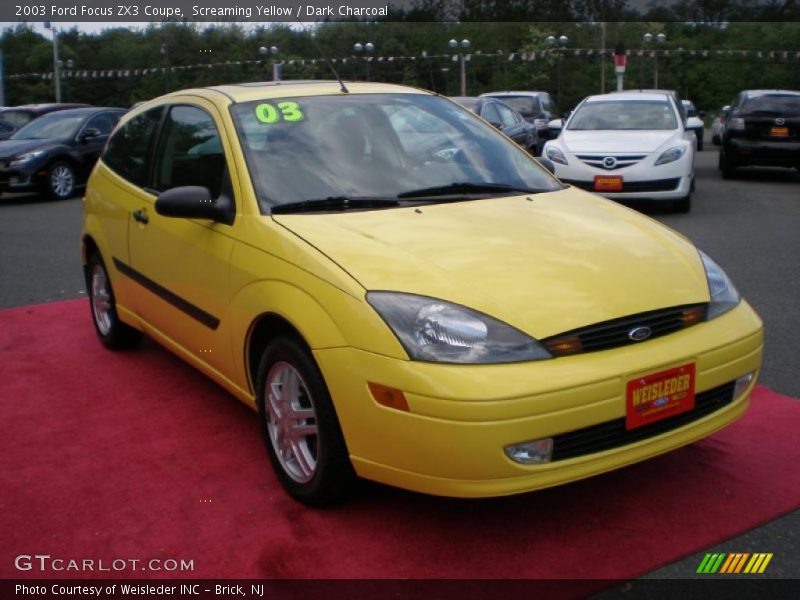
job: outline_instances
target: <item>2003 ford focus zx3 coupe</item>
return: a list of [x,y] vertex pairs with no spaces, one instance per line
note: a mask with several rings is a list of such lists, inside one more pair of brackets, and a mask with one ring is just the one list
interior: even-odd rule
[[142,104],[123,118],[90,178],[86,192],[82,247],[93,321],[101,342],[112,350],[133,347],[145,332],[258,411],[269,458],[281,483],[297,500],[318,505],[341,500],[359,477],[432,494],[469,497],[504,495],[551,486],[607,471],[686,445],[726,426],[744,413],[762,361],[762,323],[720,267],[681,235],[625,207],[561,183],[527,153],[480,118],[439,95],[404,87],[373,83],[287,82],[231,85],[178,92]]

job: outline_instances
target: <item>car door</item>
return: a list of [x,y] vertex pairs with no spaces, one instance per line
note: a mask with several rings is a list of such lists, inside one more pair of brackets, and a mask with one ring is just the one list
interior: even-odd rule
[[229,371],[231,346],[219,326],[230,300],[229,267],[233,246],[232,225],[207,220],[161,216],[154,210],[158,193],[184,186],[200,186],[208,188],[211,200],[225,194],[234,199],[227,166],[225,147],[227,143],[219,114],[213,104],[195,98],[185,103],[176,103],[166,108],[151,170],[149,194],[133,212],[129,225],[130,275],[139,285],[135,309],[155,334],[218,370]]
[[97,161],[112,131],[119,121],[123,113],[118,111],[105,111],[96,114],[88,119],[78,131],[73,145],[72,154],[79,165],[79,178],[84,179]]

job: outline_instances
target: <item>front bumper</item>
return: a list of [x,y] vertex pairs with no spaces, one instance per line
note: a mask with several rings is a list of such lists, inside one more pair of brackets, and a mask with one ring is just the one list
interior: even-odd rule
[[45,164],[35,161],[29,165],[25,165],[13,168],[8,166],[0,167],[0,192],[18,192],[38,190],[42,188],[46,174]]
[[[746,409],[752,386],[725,406],[676,429],[622,446],[540,465],[521,465],[510,460],[502,450],[509,444],[550,437],[625,417],[625,386],[629,379],[689,362],[697,364],[697,394],[720,387],[748,373],[757,374],[761,364],[763,337],[761,320],[744,301],[740,306],[715,320],[633,346],[544,361],[504,365],[445,365],[393,359],[351,348],[335,348],[314,351],[334,401],[354,467],[360,476],[396,486],[437,495],[471,497],[506,495],[557,485],[601,473],[663,453],[704,437],[737,419]],[[367,389],[369,381],[404,391],[410,412],[389,409],[376,403]]]
[[800,167],[800,142],[785,141],[756,140],[744,138],[733,137],[726,140],[724,151],[739,165],[795,167]]
[[[567,154],[568,165],[556,163],[556,176],[563,182],[611,199],[681,200],[690,194],[694,175],[692,163],[692,155],[688,153],[672,163],[654,166],[655,156],[650,156],[631,166],[613,170],[608,170],[588,165],[573,154]],[[594,180],[596,176],[619,176],[623,178],[623,191],[594,191]]]

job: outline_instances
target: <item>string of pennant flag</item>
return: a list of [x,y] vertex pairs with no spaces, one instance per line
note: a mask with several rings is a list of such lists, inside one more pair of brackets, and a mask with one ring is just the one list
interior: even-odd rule
[[[126,69],[62,70],[61,77],[65,79],[127,78],[198,69],[209,69],[233,66],[271,64],[275,62],[285,65],[313,65],[326,62],[321,59],[291,59],[271,61],[263,60],[242,60],[195,64]],[[690,57],[707,59],[724,58],[750,58],[776,60],[800,60],[800,51],[792,50],[711,50],[675,49],[649,50],[629,50],[625,53],[630,57]],[[575,49],[546,50],[525,52],[472,53],[463,55],[466,61],[489,58],[497,59],[501,57],[510,62],[516,61],[531,62],[558,55],[580,57],[609,57],[614,55],[613,49]],[[381,56],[333,58],[331,62],[335,64],[361,63],[365,62],[380,63],[387,63],[436,59],[444,59],[458,62],[460,55],[456,54],[431,55],[424,52],[415,56]],[[6,79],[36,78],[52,79],[55,73],[50,72],[32,72],[6,75]]]

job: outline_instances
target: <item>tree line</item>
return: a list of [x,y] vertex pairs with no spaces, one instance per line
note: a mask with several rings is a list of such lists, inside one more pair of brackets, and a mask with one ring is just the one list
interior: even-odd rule
[[[467,85],[470,96],[493,90],[542,89],[558,95],[560,105],[566,110],[587,95],[616,88],[611,52],[618,43],[631,52],[625,77],[625,88],[653,88],[656,64],[651,52],[658,51],[658,83],[661,88],[676,89],[702,109],[713,110],[726,103],[741,89],[764,88],[800,89],[800,23],[789,22],[569,21],[440,22],[440,21],[324,22],[308,29],[276,23],[267,27],[219,23],[162,23],[131,30],[111,25],[100,33],[86,33],[75,28],[58,32],[60,59],[72,62],[74,76],[62,78],[62,100],[125,107],[176,89],[245,81],[270,80],[273,60],[281,62],[284,79],[330,79],[333,75],[316,47],[336,61],[335,67],[347,80],[375,80],[417,86],[452,96],[459,94],[459,65],[447,41],[468,39]],[[4,59],[6,105],[54,101],[54,80],[44,74],[53,71],[52,37],[40,34],[26,23],[3,30],[0,45]],[[427,18],[436,13],[437,2],[422,1],[413,16]],[[645,32],[666,34],[664,45],[646,44],[642,38]],[[375,49],[369,56],[353,51],[355,43],[373,42]],[[547,46],[548,36],[567,36],[568,42],[563,48]],[[277,47],[277,55],[262,55],[258,49]],[[94,72],[114,69],[122,72],[98,77]],[[516,4],[510,1],[504,5],[510,11]],[[186,67],[210,64],[214,67]]]

